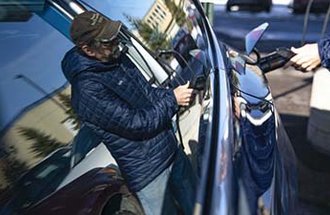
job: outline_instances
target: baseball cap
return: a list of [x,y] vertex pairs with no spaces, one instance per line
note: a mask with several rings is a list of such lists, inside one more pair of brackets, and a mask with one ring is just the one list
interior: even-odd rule
[[74,19],[71,25],[70,31],[70,35],[73,42],[77,45],[89,44],[92,40],[102,39],[106,39],[110,41],[115,38],[118,34],[120,30],[122,23],[119,21],[114,21],[96,12],[92,11],[86,11],[77,15]]

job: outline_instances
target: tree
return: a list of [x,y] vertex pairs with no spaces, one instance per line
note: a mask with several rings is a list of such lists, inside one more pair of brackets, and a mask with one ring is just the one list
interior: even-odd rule
[[67,118],[62,121],[62,123],[67,121],[70,120],[71,120],[71,122],[74,126],[74,130],[78,130],[80,128],[81,124],[78,118],[78,117],[74,111],[71,105],[71,96],[67,94],[65,94],[61,92],[61,93],[58,94],[58,96],[63,105],[64,105],[66,109],[65,113],[69,116]]
[[[6,154],[1,160],[0,165],[0,169],[3,170],[4,175],[5,177],[5,181],[11,185],[14,182],[24,173],[28,170],[28,165],[24,162],[17,159],[15,159],[17,153],[17,149],[13,146],[11,146],[7,149],[6,150]],[[5,186],[8,187],[8,186],[9,185]]]
[[[181,27],[184,25],[186,17],[186,15],[182,8],[176,5],[174,1],[172,0],[165,0],[165,4],[168,9],[174,18],[177,24]],[[180,3],[182,2],[181,0]]]
[[20,129],[19,127],[19,132],[24,136],[25,136],[27,140],[33,140],[32,146],[30,147],[31,151],[35,154],[35,156],[43,158],[45,157],[58,148],[66,144],[64,143],[63,143],[54,138],[51,137],[51,135],[48,135],[34,128],[22,127]]
[[152,28],[149,24],[144,21],[140,19],[134,18],[126,14],[124,14],[124,15],[130,23],[134,29],[138,30],[139,35],[140,35],[147,44],[147,46],[153,50],[164,49],[169,49],[170,47],[170,43],[167,39],[167,35],[159,30],[158,28]]

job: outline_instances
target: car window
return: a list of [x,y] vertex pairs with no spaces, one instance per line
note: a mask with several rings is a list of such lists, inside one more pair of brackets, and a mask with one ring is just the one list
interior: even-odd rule
[[[172,0],[158,1],[151,0],[140,2],[138,6],[134,1],[128,1],[122,2],[117,0],[111,1],[82,0],[83,3],[91,8],[96,8],[105,15],[114,20],[120,20],[126,26],[130,33],[140,40],[146,49],[150,50],[153,55],[162,59],[162,63],[167,63],[163,67],[169,66],[167,71],[163,71],[159,68],[153,69],[157,82],[164,83],[166,74],[173,75],[170,87],[174,87],[192,80],[196,74],[207,72],[208,68],[209,59],[207,59],[206,54],[208,44],[205,35],[200,15],[193,4],[187,0]],[[157,65],[150,56],[136,45],[137,49],[149,60],[146,61],[151,68]]]
[[211,65],[209,43],[201,16],[193,4],[188,0],[164,0],[166,1],[154,0],[140,1],[138,5],[133,1],[119,1],[115,0],[109,1],[87,0],[82,0],[83,4],[91,9],[97,10],[114,20],[120,20],[125,25],[126,35],[126,40],[131,41],[131,50],[130,55],[139,65],[138,67],[149,81],[155,77],[155,84],[160,84],[167,87],[174,88],[190,81],[195,89],[197,88],[194,100],[188,108],[181,108],[178,115],[174,118],[174,122],[178,141],[184,145],[184,149],[186,153],[191,159],[193,166],[197,174],[200,174],[202,160],[207,158],[202,156],[203,148],[207,137],[210,120],[210,110],[212,107],[212,96],[208,82]]
[[135,1],[125,1],[113,0],[109,1],[87,0],[81,0],[81,2],[90,9],[96,10],[101,12],[108,17],[114,20],[119,20],[124,24],[126,33],[126,40],[131,41],[132,50],[129,54],[139,65],[138,67],[149,81],[155,79],[155,85],[160,84],[167,87],[174,88],[190,81],[193,88],[197,88],[194,100],[188,108],[181,108],[178,115],[174,117],[174,122],[178,141],[184,145],[184,149],[186,153],[191,159],[193,166],[197,174],[200,174],[202,160],[207,158],[201,156],[208,132],[207,131],[210,121],[210,108],[212,108],[212,94],[210,93],[209,74],[211,69],[209,43],[201,16],[190,0],[153,0],[141,1],[137,5]]

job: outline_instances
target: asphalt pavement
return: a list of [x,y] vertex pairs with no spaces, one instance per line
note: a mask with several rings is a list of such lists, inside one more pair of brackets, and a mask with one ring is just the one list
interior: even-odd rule
[[[216,5],[214,8],[214,22],[213,24],[215,32],[218,38],[225,43],[240,50],[244,50],[244,37],[250,30],[265,22],[269,23],[268,29],[257,46],[258,49],[263,52],[269,52],[275,49],[273,47],[289,47],[293,46],[298,47],[301,43],[304,36],[304,41],[308,43],[318,41],[322,36],[322,32],[325,18],[325,14],[312,14],[308,17],[306,32],[304,35],[304,23],[305,17],[303,14],[296,15],[291,13],[291,11],[288,7],[283,5],[279,6],[273,6],[271,13],[263,12],[226,12],[224,6],[220,5]],[[326,26],[325,34],[329,34],[330,30],[330,22]]]
[[[276,107],[280,114],[283,123],[290,138],[297,156],[298,166],[299,200],[299,206],[297,210],[298,215],[330,215],[330,156],[313,148],[306,138],[308,121],[310,110],[310,102],[313,79],[313,73],[302,73],[291,68],[286,69],[279,69],[267,74],[267,78],[269,81]],[[250,30],[262,23],[267,22],[271,25],[256,48],[265,54],[274,50],[278,47],[299,47],[303,36],[304,19],[304,15],[294,15],[286,6],[275,6],[270,13],[263,12],[259,13],[242,12],[226,13],[223,6],[215,6],[214,21],[213,25],[217,36],[219,40],[239,50],[244,50],[244,37]],[[321,32],[323,27],[324,15],[317,15],[313,14],[309,17],[308,26],[305,37],[305,42],[315,42],[321,38]]]

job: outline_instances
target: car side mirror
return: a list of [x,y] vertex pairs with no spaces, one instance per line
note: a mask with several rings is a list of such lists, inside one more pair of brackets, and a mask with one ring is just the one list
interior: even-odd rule
[[257,44],[263,35],[264,33],[267,29],[269,25],[268,23],[263,23],[249,32],[245,37],[245,53],[248,57],[255,49],[256,44]]
[[260,60],[260,55],[257,49],[256,48],[257,43],[259,42],[264,33],[267,29],[269,25],[268,23],[263,23],[249,32],[245,37],[245,52],[232,55],[229,51],[233,67],[240,73],[244,73],[245,71],[246,64],[253,65],[258,65]]

